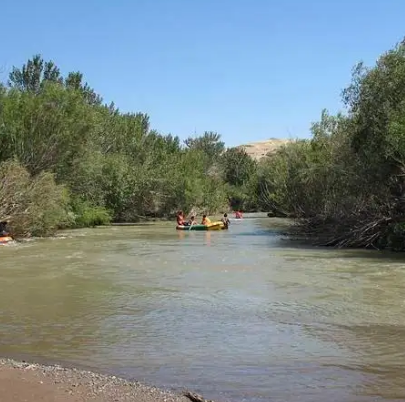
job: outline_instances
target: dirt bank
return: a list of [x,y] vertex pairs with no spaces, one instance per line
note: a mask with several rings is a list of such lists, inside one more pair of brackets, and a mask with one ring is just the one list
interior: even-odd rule
[[85,402],[89,401],[94,402],[188,402],[192,401],[205,400],[196,394],[194,400],[193,394],[185,392],[189,397],[151,387],[137,382],[131,382],[112,376],[103,375],[81,370],[63,368],[59,366],[46,366],[15,361],[7,359],[0,359],[0,402]]
[[247,153],[249,155],[255,160],[259,160],[263,158],[268,154],[272,154],[273,153],[282,146],[287,144],[293,140],[272,138],[264,141],[260,141],[244,144],[239,146],[239,148],[243,148]]

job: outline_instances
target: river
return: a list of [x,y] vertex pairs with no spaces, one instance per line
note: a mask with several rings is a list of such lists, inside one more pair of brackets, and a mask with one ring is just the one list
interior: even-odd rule
[[301,247],[280,236],[281,221],[251,214],[241,221],[233,221],[229,231],[211,232],[177,232],[172,223],[155,223],[129,227],[97,228],[67,232],[60,238],[34,241],[0,248],[0,355],[19,357],[86,367],[174,389],[186,387],[201,393],[208,398],[238,402],[275,401],[291,402],[358,401],[389,401],[405,399],[405,264],[402,256],[369,251],[338,250]]

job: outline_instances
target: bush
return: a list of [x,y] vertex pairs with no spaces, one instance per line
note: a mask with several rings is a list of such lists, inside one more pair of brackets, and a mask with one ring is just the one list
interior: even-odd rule
[[68,193],[65,187],[55,184],[53,173],[43,172],[32,178],[27,170],[16,161],[0,162],[0,219],[10,221],[9,226],[12,232],[16,236],[45,236],[53,234],[62,224],[69,224],[68,207],[69,198]]
[[89,202],[81,200],[75,200],[72,204],[73,219],[72,226],[77,228],[84,227],[90,227],[100,225],[105,225],[110,224],[111,220],[112,220],[111,213],[106,209],[104,207],[92,205]]

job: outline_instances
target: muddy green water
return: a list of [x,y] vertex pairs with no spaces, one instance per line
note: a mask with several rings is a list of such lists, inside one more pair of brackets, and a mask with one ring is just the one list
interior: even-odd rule
[[0,248],[0,355],[18,356],[89,367],[167,387],[188,387],[202,393],[207,397],[236,401],[386,401],[405,400],[405,265],[402,255],[391,256],[373,252],[341,251],[298,247],[282,239],[278,231],[277,221],[252,215],[241,221],[233,221],[229,231],[213,232],[176,232],[172,223],[161,223],[129,227],[100,228],[69,232],[65,238],[33,241],[22,245]]

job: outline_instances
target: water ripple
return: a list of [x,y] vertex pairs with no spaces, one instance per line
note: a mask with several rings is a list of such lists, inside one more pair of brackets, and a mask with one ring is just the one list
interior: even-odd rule
[[2,268],[0,272],[0,353],[5,354],[22,354],[92,367],[164,386],[193,388],[210,398],[238,401],[344,401],[388,401],[405,399],[405,387],[403,383],[405,350],[405,270],[401,260],[386,255],[288,246],[281,238],[282,222],[257,216],[232,223],[230,231],[178,233],[170,223],[110,228],[107,233],[105,228],[66,232],[59,241],[38,240],[10,248],[2,248]]

